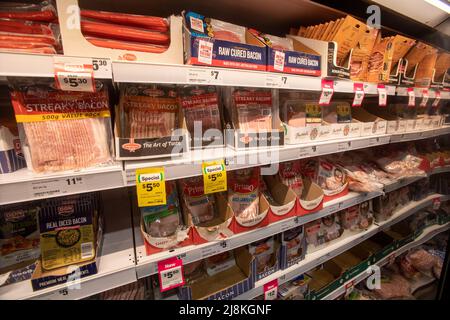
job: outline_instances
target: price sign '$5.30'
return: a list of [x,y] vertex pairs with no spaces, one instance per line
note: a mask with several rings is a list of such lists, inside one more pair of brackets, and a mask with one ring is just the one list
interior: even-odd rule
[[182,260],[175,257],[173,257],[168,259],[158,262],[158,274],[160,285],[160,291],[164,292],[183,285],[185,284],[185,281],[183,269],[183,264]]
[[92,59],[88,58],[78,58],[59,56],[54,56],[54,70],[56,87],[61,90],[70,91],[95,92],[95,85],[93,68]]
[[209,162],[202,162],[202,169],[204,185],[204,193],[207,194],[218,192],[227,191],[227,176],[224,161],[223,159]]
[[145,168],[136,170],[136,186],[138,202],[139,207],[162,205],[166,205],[166,195],[164,167],[156,167],[154,168]]

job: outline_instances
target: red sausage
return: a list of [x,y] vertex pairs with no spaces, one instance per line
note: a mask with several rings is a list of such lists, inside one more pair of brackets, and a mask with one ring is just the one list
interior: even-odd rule
[[32,34],[47,35],[53,37],[53,32],[49,26],[44,24],[36,23],[29,21],[24,21],[5,19],[0,19],[0,32],[18,33],[23,34]]
[[168,48],[168,46],[161,46],[157,45],[147,44],[132,42],[128,42],[116,40],[107,39],[92,37],[86,37],[86,41],[87,40],[95,46],[108,48],[132,51],[136,51],[154,53],[160,53],[165,52]]
[[133,41],[150,43],[155,44],[169,44],[170,38],[168,34],[153,31],[149,31],[142,29],[111,24],[94,22],[93,21],[81,20],[81,29],[84,35],[89,36],[95,36],[115,39]]
[[17,35],[2,33],[0,33],[0,41],[9,41],[15,43],[20,43],[27,42],[44,44],[49,45],[57,45],[57,43],[55,39],[47,36],[27,35]]
[[82,17],[94,19],[125,25],[141,27],[153,30],[155,31],[166,32],[168,31],[168,23],[166,19],[158,17],[129,14],[109,12],[103,11],[85,10],[81,10],[80,14]]

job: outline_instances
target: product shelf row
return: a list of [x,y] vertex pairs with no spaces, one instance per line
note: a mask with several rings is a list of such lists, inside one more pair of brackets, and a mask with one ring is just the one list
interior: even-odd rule
[[[381,267],[389,263],[394,258],[413,248],[418,246],[428,241],[437,235],[446,231],[450,229],[450,223],[443,225],[434,225],[427,228],[424,231],[417,239],[398,249],[392,253],[375,264],[380,267]],[[351,286],[355,286],[362,281],[364,281],[371,273],[364,272],[359,274],[353,278],[349,280],[339,288],[326,296],[323,300],[332,300],[336,299],[346,293],[347,287]],[[421,286],[426,285],[424,282]]]
[[437,194],[433,194],[419,201],[413,201],[409,204],[396,212],[389,220],[373,225],[366,231],[354,234],[348,232],[339,239],[335,240],[313,252],[306,254],[305,259],[294,265],[284,270],[280,270],[265,278],[255,283],[255,287],[243,294],[236,297],[235,299],[244,300],[248,300],[253,299],[263,294],[263,290],[264,284],[268,283],[276,279],[278,280],[278,286],[293,279],[348,250],[371,237],[377,233],[393,225],[426,207],[432,204],[433,199],[440,198],[441,201],[449,200],[450,196],[445,196]]
[[169,158],[162,160],[127,161],[123,164],[118,162],[112,165],[75,171],[50,174],[35,174],[26,169],[22,169],[12,173],[0,175],[0,205],[33,200],[87,192],[111,189],[135,185],[135,170],[141,168],[164,166],[166,173],[166,180],[172,180],[201,175],[201,162],[211,160],[224,159],[228,170],[235,170],[248,167],[258,166],[304,158],[317,156],[387,144],[393,142],[417,140],[445,135],[450,133],[450,125],[441,128],[408,133],[391,135],[387,134],[377,136],[350,138],[311,143],[307,143],[300,145],[287,145],[277,148],[258,149],[245,151],[239,151],[229,148],[216,148],[193,151],[182,157]]
[[[94,69],[94,79],[104,79],[111,80],[117,83],[157,83],[190,84],[232,86],[290,89],[318,91],[322,91],[321,78],[279,73],[220,68],[215,68],[185,65],[140,63],[133,63],[116,61],[112,62],[108,59],[82,58],[89,62],[92,61],[100,67]],[[42,77],[51,78],[55,77],[54,66],[54,56],[48,55],[12,53],[0,53],[0,80],[6,77]],[[353,81],[337,79],[334,82],[334,91],[344,93],[354,93]],[[406,88],[386,85],[386,91],[388,95],[407,95]],[[377,84],[364,82],[363,87],[366,94],[378,95]],[[450,92],[441,91],[441,99],[450,99]],[[423,89],[415,88],[415,97],[422,97]],[[67,63],[80,57],[63,56]],[[429,98],[435,98],[435,90],[429,89]]]

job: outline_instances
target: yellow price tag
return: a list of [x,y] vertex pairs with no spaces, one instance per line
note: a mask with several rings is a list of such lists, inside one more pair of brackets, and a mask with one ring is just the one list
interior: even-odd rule
[[164,167],[156,167],[154,168],[145,168],[136,170],[136,183],[138,202],[139,207],[162,205],[166,205],[166,193],[165,182]]
[[207,194],[225,191],[227,190],[227,178],[224,161],[223,159],[209,162],[202,163],[202,169],[204,185],[204,193]]

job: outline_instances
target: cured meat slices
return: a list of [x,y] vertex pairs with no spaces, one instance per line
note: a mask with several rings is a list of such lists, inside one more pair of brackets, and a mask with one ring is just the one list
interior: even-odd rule
[[266,132],[273,130],[272,121],[272,96],[270,90],[235,90],[233,93],[233,99],[235,110],[235,122],[240,130],[245,133]]
[[228,187],[228,202],[230,203],[236,217],[240,220],[245,222],[254,220],[259,214],[259,177],[260,171],[258,167],[251,168],[233,171],[229,172]]

